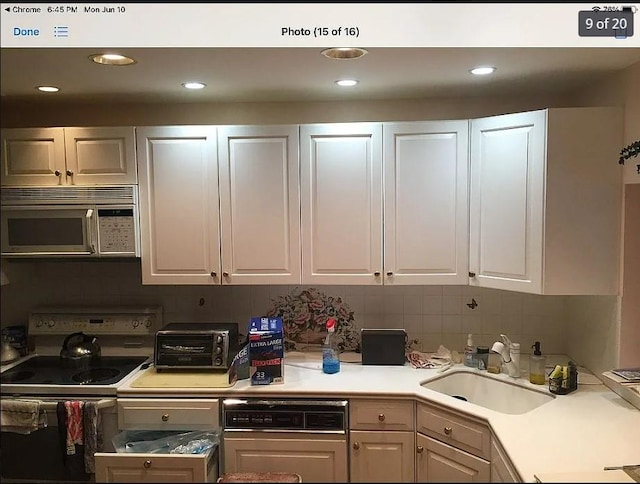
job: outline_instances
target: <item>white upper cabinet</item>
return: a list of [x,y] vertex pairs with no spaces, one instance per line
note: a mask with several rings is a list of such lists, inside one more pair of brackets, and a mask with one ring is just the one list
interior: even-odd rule
[[299,161],[298,126],[257,126],[237,127],[218,127],[218,139],[222,248],[222,284],[300,284],[301,278]]
[[135,131],[133,127],[98,127],[96,128],[19,128],[2,130],[2,186],[106,185],[137,184],[135,148]]
[[387,123],[383,125],[384,141],[384,285],[419,284],[468,284],[468,137],[469,125],[467,120],[459,121],[412,122],[404,123]]
[[383,284],[382,271],[382,123],[339,123],[332,124],[303,125],[300,129],[301,174],[302,254],[302,284],[357,284],[368,285]]
[[617,161],[622,139],[622,117],[619,110],[612,108],[563,108],[497,116],[471,120],[471,176],[469,285],[541,294],[616,294],[618,289],[618,257],[620,238],[620,215],[622,171]]
[[177,126],[173,127],[152,127],[138,128],[137,150],[138,154],[142,249],[142,284],[220,284],[220,247],[217,149],[216,128],[205,126]]

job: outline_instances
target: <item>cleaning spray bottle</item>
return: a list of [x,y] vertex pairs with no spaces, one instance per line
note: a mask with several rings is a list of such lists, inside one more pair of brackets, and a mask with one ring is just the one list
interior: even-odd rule
[[463,361],[465,366],[477,368],[478,364],[477,363],[476,352],[473,341],[472,334],[468,334],[467,344],[464,349],[464,359]]
[[327,320],[326,326],[328,333],[323,345],[322,352],[323,361],[322,362],[322,368],[324,373],[331,374],[339,372],[340,370],[339,351],[335,337],[335,330],[337,322],[333,317]]
[[540,342],[536,341],[532,347],[534,350],[533,354],[530,356],[530,360],[529,379],[531,383],[536,384],[545,384],[545,372],[546,356],[542,355],[540,348]]

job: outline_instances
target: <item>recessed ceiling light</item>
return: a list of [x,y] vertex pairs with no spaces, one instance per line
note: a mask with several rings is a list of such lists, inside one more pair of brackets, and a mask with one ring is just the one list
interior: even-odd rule
[[191,82],[186,82],[181,85],[187,89],[195,90],[202,89],[207,86],[206,85],[206,84],[200,82],[194,81],[189,81]]
[[361,48],[345,47],[341,48],[329,48],[322,51],[321,50],[321,54],[326,57],[331,59],[346,60],[356,59],[361,57],[367,54],[367,50]]
[[54,92],[58,92],[60,89],[58,87],[52,86],[37,86],[36,89],[42,92],[52,93]]
[[358,80],[349,79],[345,79],[343,80],[339,80],[335,81],[336,84],[342,87],[352,87],[358,84]]
[[94,54],[88,57],[97,64],[106,65],[113,65],[117,66],[130,65],[137,62],[133,59],[124,55],[116,54]]
[[486,66],[480,66],[482,67],[477,67],[470,70],[469,72],[474,75],[486,75],[491,74],[496,71],[496,67]]

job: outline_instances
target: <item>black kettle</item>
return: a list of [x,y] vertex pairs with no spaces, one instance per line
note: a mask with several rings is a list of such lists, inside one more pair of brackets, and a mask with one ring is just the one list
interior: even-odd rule
[[87,335],[82,332],[69,334],[65,339],[60,353],[60,357],[63,367],[72,368],[78,368],[85,369],[98,362],[101,356],[101,348],[94,336]]

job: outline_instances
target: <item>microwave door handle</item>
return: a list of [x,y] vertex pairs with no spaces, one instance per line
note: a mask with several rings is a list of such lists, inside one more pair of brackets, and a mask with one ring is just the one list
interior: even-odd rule
[[95,249],[94,238],[93,236],[94,232],[92,222],[91,224],[94,211],[93,209],[87,209],[86,216],[85,214],[86,224],[87,244],[90,254],[95,254]]

